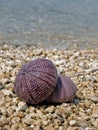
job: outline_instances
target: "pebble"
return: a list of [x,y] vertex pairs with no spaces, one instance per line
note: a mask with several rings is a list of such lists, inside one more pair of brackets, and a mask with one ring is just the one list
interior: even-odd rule
[[14,111],[10,106],[7,110],[7,113],[11,116],[14,112]]
[[55,111],[55,107],[53,106],[48,107],[46,110],[48,113],[53,113]]
[[20,122],[20,117],[15,117],[12,119],[12,123],[15,124]]
[[92,96],[88,98],[90,99],[90,100],[96,103],[98,103],[98,97],[96,96]]
[[14,83],[15,79],[15,76],[14,76],[10,78],[12,83]]
[[88,74],[96,72],[98,72],[98,68],[91,68],[87,70],[86,71],[87,75]]
[[79,65],[80,67],[84,67],[84,63],[82,62],[80,62]]
[[92,116],[94,117],[98,117],[98,105],[97,103],[94,107],[93,105],[92,112]]
[[69,124],[72,126],[76,125],[77,121],[75,120],[71,120],[70,119]]
[[48,125],[48,127],[47,125],[45,129],[48,130],[54,130],[53,126],[52,125]]
[[57,129],[60,130],[64,130],[64,128],[65,127],[61,126]]
[[27,116],[29,117],[25,117],[23,120],[24,123],[28,125],[33,124],[33,119],[32,121],[31,117]]
[[2,85],[4,85],[10,80],[7,78],[3,78],[1,82],[2,82]]
[[18,107],[20,111],[26,111],[26,110],[28,106],[25,102],[22,101],[18,103]]
[[54,62],[56,66],[58,66],[64,64],[65,61],[63,60],[59,60]]
[[9,123],[8,119],[4,116],[1,116],[0,119],[0,127],[1,127]]
[[1,115],[6,116],[7,115],[7,111],[5,107],[3,106],[0,107]]
[[12,92],[12,91],[5,89],[2,90],[2,91],[4,95],[8,96],[13,93]]
[[18,117],[23,118],[25,117],[25,114],[22,112],[18,112],[17,115]]
[[19,130],[18,124],[14,124],[12,125],[10,130]]

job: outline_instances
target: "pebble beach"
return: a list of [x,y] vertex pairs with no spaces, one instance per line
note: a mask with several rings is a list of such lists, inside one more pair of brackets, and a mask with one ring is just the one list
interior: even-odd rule
[[[66,50],[52,49],[38,48],[34,46],[17,46],[5,44],[3,45],[4,44],[0,45],[0,130],[98,130],[98,49],[83,49],[85,50],[77,49]],[[20,100],[15,93],[14,88],[14,84],[15,78],[22,65],[32,60],[36,59],[39,58],[45,58],[51,60],[56,66],[59,74],[61,74],[65,75],[69,77],[73,80],[77,87],[77,92],[76,96],[74,100],[68,103],[56,104],[47,104],[43,103],[38,105],[31,105],[27,104],[23,101]]]

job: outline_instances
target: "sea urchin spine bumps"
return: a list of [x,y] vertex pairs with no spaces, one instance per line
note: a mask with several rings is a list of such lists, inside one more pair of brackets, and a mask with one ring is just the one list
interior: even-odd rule
[[14,86],[16,94],[17,94],[20,99],[26,101],[28,103],[33,104],[37,104],[41,102],[46,99],[47,99],[47,98],[54,90],[56,86],[58,77],[56,68],[54,64],[49,60],[45,59],[37,59],[35,60],[34,60],[24,65],[23,66],[19,72],[16,77]]

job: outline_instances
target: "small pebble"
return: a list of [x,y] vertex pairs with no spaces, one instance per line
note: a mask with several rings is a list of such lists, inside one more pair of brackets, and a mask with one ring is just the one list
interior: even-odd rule
[[4,95],[8,96],[13,93],[12,92],[12,91],[5,89],[2,90],[2,91]]
[[5,116],[1,116],[0,119],[0,127],[1,127],[9,123],[9,122]]
[[28,125],[33,124],[33,119],[32,121],[31,117],[27,116],[29,117],[25,117],[23,120],[24,123]]
[[88,98],[90,99],[90,100],[96,103],[98,103],[98,97],[96,96],[92,96]]
[[53,113],[55,111],[55,107],[53,106],[51,106],[47,108],[46,111],[50,113]]
[[72,126],[76,125],[77,121],[75,120],[71,120],[70,119],[69,124]]

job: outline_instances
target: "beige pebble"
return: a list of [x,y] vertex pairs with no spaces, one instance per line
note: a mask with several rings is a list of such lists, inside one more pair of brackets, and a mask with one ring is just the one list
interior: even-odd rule
[[15,81],[16,76],[14,76],[10,78],[12,83],[16,82]]
[[13,97],[12,100],[13,105],[14,104],[19,102],[18,99],[18,97]]
[[5,89],[2,90],[2,91],[4,95],[10,96],[8,95],[12,94],[12,91]]
[[86,127],[85,128],[89,126],[91,123],[92,122],[87,121],[81,117],[82,118],[78,121],[78,125],[82,127]]
[[58,73],[60,73],[60,74],[64,72],[64,68],[60,66],[58,69]]
[[92,96],[88,98],[90,99],[90,100],[96,103],[98,102],[98,97],[96,96]]
[[[3,128],[5,129],[3,130],[10,130],[10,125],[8,124],[6,126],[5,124]],[[1,128],[0,130],[2,130]]]
[[57,129],[60,130],[64,130],[64,128],[65,127],[61,126]]
[[12,98],[8,96],[6,96],[6,100],[5,98],[6,102],[11,102],[12,100]]
[[20,117],[15,117],[12,119],[12,123],[15,123],[13,124],[18,123],[20,122]]
[[79,64],[80,67],[84,67],[84,63],[81,61]]
[[0,106],[0,110],[3,116],[6,116],[7,114],[6,108],[3,106],[1,108]]
[[27,116],[29,117],[25,117],[23,120],[24,123],[28,125],[33,124],[33,119],[32,121],[31,117]]
[[21,100],[18,104],[19,109],[20,108],[26,105],[26,103],[22,101]]
[[26,125],[24,122],[20,121],[19,124],[19,130],[23,129],[26,130],[27,123]]
[[31,126],[32,130],[35,128],[35,127],[32,123]]
[[51,107],[46,108],[46,111],[49,113],[53,113],[55,111],[55,107],[53,106],[49,106]]
[[22,118],[26,117],[25,116],[24,112],[18,112],[17,115],[18,117]]
[[35,123],[37,126],[41,126],[43,122],[44,125],[44,121],[40,119],[38,121],[37,119]]
[[12,125],[10,130],[19,130],[18,124],[14,124]]
[[44,126],[47,126],[48,125],[48,121],[46,120],[44,120],[43,123]]
[[58,60],[54,62],[56,66],[58,66],[64,64],[66,62],[63,60]]
[[5,100],[0,100],[0,106],[4,106],[5,104]]
[[3,78],[1,82],[2,82],[3,86],[4,85],[10,80],[7,78]]
[[79,52],[77,52],[73,54],[70,58],[71,60],[75,59],[79,57],[81,53]]
[[11,76],[16,76],[17,72],[18,74],[18,69],[16,68],[11,71]]
[[5,62],[10,66],[10,67],[14,65],[14,61],[10,59],[11,60]]
[[7,111],[10,116],[14,113],[14,110],[10,107],[8,107]]
[[8,119],[4,116],[1,116],[0,119],[0,127],[1,127],[9,123]]
[[7,108],[11,106],[11,102],[7,102],[7,100],[5,106]]
[[33,112],[37,111],[36,110],[35,107],[31,106],[28,108],[30,113]]
[[72,126],[76,125],[77,121],[75,120],[71,120],[70,119],[69,124]]
[[47,126],[46,125],[45,130],[54,130],[53,126],[51,124]]
[[92,116],[97,117],[98,117],[98,105],[95,105],[92,109]]
[[98,71],[98,68],[97,68],[93,67],[95,68],[91,68],[87,70],[84,71],[88,74],[93,73]]
[[56,109],[55,112],[57,115],[61,115],[62,117],[62,112],[60,110]]
[[7,67],[6,68],[6,72],[10,72],[13,68],[9,66]]

